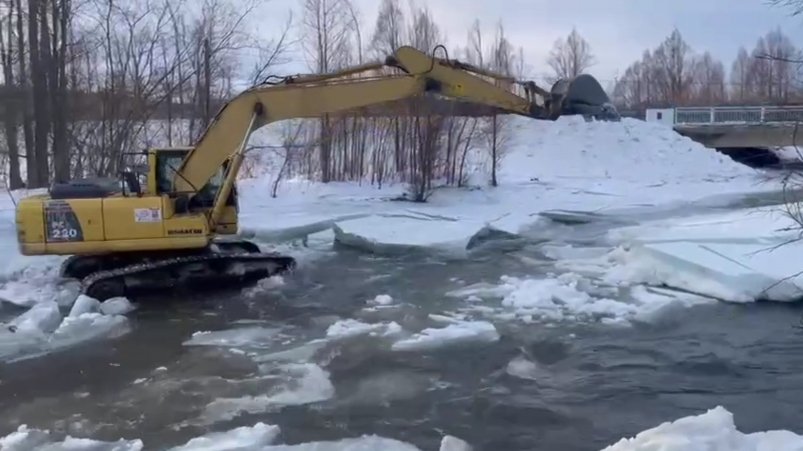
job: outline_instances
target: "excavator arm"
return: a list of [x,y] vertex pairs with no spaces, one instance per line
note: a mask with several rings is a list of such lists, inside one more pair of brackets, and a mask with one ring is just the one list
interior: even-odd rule
[[[326,114],[343,113],[427,94],[433,94],[477,105],[492,107],[498,111],[542,119],[554,119],[560,115],[559,101],[566,97],[561,93],[554,95],[529,82],[523,83],[452,60],[435,58],[411,47],[401,47],[382,64],[377,63],[360,66],[330,74],[302,76],[284,79],[281,83],[258,85],[241,93],[222,107],[194,148],[188,154],[174,176],[174,190],[177,194],[192,196],[215,174],[224,162],[229,161],[225,180],[217,195],[210,219],[213,226],[218,221],[237,175],[250,134],[259,128],[273,122],[296,118],[316,118]],[[394,68],[400,75],[387,75],[387,68]],[[524,93],[515,92],[517,88]]]

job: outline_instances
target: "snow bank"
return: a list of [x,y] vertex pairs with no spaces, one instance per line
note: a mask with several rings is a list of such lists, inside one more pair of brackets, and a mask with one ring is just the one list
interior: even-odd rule
[[587,122],[580,116],[564,116],[554,122],[529,120],[525,118],[517,118],[515,124],[518,131],[515,137],[514,146],[504,158],[501,166],[500,175],[503,181],[527,181],[536,176],[539,180],[592,179],[634,183],[643,186],[666,183],[681,184],[688,182],[713,181],[726,181],[734,177],[753,175],[755,171],[718,152],[677,133],[671,128],[664,125],[625,117],[621,122]]
[[700,415],[685,417],[672,422],[664,423],[654,428],[642,432],[631,438],[623,438],[618,442],[605,448],[603,451],[711,451],[715,450],[728,451],[796,451],[803,449],[803,437],[788,431],[773,431],[744,434],[736,429],[732,413],[719,406]]

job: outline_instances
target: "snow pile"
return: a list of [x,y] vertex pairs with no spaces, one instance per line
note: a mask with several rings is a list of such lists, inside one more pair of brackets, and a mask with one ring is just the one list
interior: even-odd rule
[[504,182],[529,180],[534,177],[541,180],[578,179],[597,179],[606,181],[635,183],[645,187],[656,184],[727,180],[733,177],[754,175],[755,171],[718,152],[679,134],[662,124],[627,118],[619,122],[586,122],[581,116],[564,116],[554,122],[529,120],[525,118],[517,118],[515,124],[518,132],[515,137],[515,149],[510,149],[502,162],[500,176]]
[[685,417],[672,422],[664,423],[654,428],[642,432],[631,438],[625,438],[606,448],[602,451],[769,451],[803,451],[803,437],[788,431],[773,431],[745,434],[737,430],[732,413],[719,406],[700,415]]

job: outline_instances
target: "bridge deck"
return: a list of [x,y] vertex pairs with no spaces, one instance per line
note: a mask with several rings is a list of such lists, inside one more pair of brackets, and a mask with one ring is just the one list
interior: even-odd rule
[[799,145],[803,146],[803,106],[738,106],[736,107],[684,107],[674,109],[674,128],[677,132],[711,148],[758,148],[781,147]]

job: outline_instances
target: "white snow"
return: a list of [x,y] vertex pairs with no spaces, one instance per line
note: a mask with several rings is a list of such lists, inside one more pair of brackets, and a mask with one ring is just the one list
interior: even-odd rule
[[427,328],[407,338],[395,342],[390,348],[394,351],[426,351],[459,344],[482,343],[494,342],[499,340],[500,336],[496,328],[492,323],[485,321],[466,321],[447,325],[442,328]]
[[798,451],[803,450],[803,437],[788,431],[771,431],[746,434],[737,430],[732,413],[720,405],[700,415],[685,417],[672,422],[667,422],[648,430],[642,432],[631,438],[625,438],[607,447],[602,451]]

